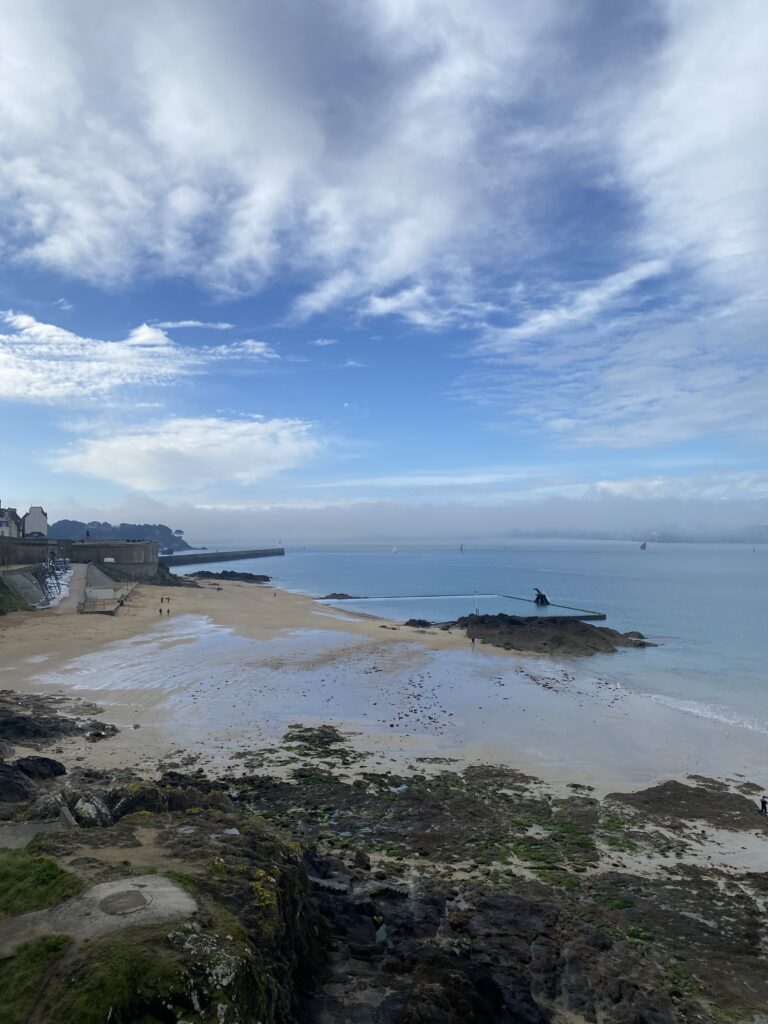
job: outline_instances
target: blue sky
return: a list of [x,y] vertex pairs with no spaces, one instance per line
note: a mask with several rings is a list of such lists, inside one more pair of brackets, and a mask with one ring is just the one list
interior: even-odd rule
[[0,65],[0,308],[0,499],[11,504],[44,503],[54,517],[161,518],[207,539],[223,528],[234,537],[448,536],[529,528],[764,523],[768,519],[766,311],[768,11],[760,0],[649,3],[390,0],[263,3],[137,3],[125,8],[34,1],[5,5]]

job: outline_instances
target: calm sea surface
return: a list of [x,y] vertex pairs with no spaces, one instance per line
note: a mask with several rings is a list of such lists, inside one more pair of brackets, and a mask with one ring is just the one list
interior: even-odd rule
[[768,548],[745,545],[650,544],[645,552],[630,542],[540,540],[514,542],[500,548],[459,547],[288,548],[284,557],[183,566],[176,571],[235,569],[270,574],[277,586],[318,596],[337,591],[376,600],[344,603],[343,607],[402,621],[413,616],[441,621],[474,611],[476,599],[480,611],[531,614],[535,607],[501,595],[530,599],[535,586],[545,591],[553,602],[607,613],[607,625],[620,630],[639,630],[660,646],[650,649],[624,651],[579,662],[585,669],[617,680],[628,688],[687,712],[768,732]]

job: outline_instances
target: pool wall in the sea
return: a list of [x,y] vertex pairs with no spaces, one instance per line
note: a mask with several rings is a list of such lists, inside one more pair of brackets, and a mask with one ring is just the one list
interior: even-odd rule
[[531,600],[498,594],[479,594],[475,595],[436,595],[376,597],[356,599],[326,600],[322,603],[389,619],[402,621],[412,618],[421,618],[434,622],[443,622],[476,613],[482,615],[504,613],[510,615],[526,617],[572,617],[577,618],[598,617],[599,613],[557,605],[538,606]]

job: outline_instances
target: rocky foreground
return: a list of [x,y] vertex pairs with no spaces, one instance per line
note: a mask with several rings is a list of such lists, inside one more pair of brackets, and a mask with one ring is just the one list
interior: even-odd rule
[[189,767],[169,763],[154,781],[125,772],[98,772],[68,767],[42,752],[19,759],[5,746],[0,798],[0,964],[3,1024],[199,1024],[288,1024],[545,1024],[549,1022],[627,1024],[758,1021],[768,1001],[764,953],[768,872],[713,865],[707,858],[717,842],[739,848],[768,841],[768,829],[755,808],[756,785],[693,778],[599,801],[575,783],[568,797],[556,797],[534,779],[499,765],[452,771],[450,763],[415,760],[408,775],[358,772],[359,755],[332,726],[293,726],[279,748],[240,751],[238,772],[215,781]]

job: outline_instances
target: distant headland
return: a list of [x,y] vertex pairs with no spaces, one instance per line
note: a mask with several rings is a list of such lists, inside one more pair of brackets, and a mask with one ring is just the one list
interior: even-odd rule
[[55,539],[84,540],[132,540],[137,539],[155,541],[162,551],[181,551],[192,550],[192,546],[184,540],[184,530],[173,529],[163,524],[152,524],[120,523],[114,525],[108,522],[91,521],[86,523],[74,520],[62,519],[50,525],[48,529],[48,537]]

